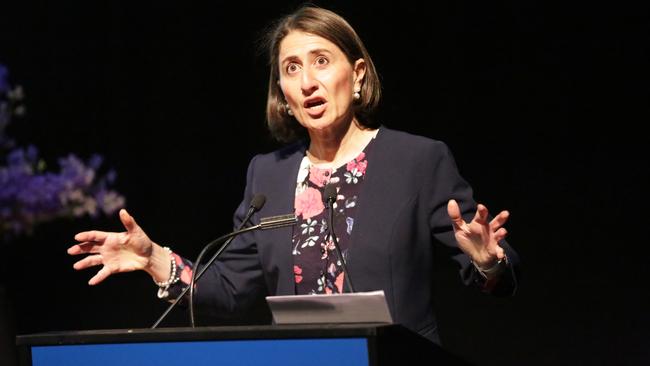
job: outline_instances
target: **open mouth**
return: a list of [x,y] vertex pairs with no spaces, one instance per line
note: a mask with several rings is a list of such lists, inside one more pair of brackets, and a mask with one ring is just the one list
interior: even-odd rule
[[322,98],[314,98],[312,99],[306,100],[304,103],[304,107],[307,109],[317,109],[326,103],[326,101]]

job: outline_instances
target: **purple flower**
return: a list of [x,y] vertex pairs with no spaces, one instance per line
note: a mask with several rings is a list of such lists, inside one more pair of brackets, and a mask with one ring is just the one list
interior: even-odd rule
[[70,186],[76,188],[89,187],[95,177],[95,171],[85,166],[85,164],[79,158],[70,153],[67,157],[59,159],[59,164],[61,167],[61,174],[67,181]]
[[56,175],[49,173],[48,174],[31,176],[31,179],[27,180],[25,185],[17,192],[16,201],[22,209],[23,213],[35,218],[41,215],[47,215],[45,216],[56,215],[62,208],[62,203],[59,196],[63,188],[63,181]]
[[103,157],[101,155],[95,154],[89,159],[88,163],[88,167],[93,170],[98,170],[100,167],[103,161]]
[[36,164],[38,161],[38,149],[34,146],[29,144],[25,152],[25,156],[26,160],[32,164]]
[[102,177],[99,172],[104,159],[99,155],[94,155],[85,162],[73,153],[58,159],[59,172],[45,171],[45,163],[40,158],[38,148],[30,144],[25,148],[12,148],[16,144],[4,134],[5,128],[11,121],[11,117],[20,115],[25,107],[16,103],[24,98],[21,86],[12,88],[8,80],[8,69],[0,63],[0,152],[3,157],[0,163],[0,237],[9,238],[16,235],[30,234],[39,223],[63,217],[78,217],[86,215],[93,217],[103,214],[109,215],[124,206],[125,201],[123,196],[107,187],[115,181],[116,173],[111,169]]
[[86,215],[96,217],[100,214],[110,215],[125,205],[124,197],[114,191],[107,189],[108,184],[115,179],[115,172],[111,171],[105,176],[98,177],[97,171],[100,167],[102,159],[99,155],[94,156],[86,163],[73,154],[59,160],[60,169],[59,173],[38,171],[36,167],[40,162],[36,147],[30,146],[23,149],[11,150],[6,158],[6,166],[0,166],[0,232],[7,236],[30,233],[38,223],[62,217],[80,217]]
[[104,178],[106,179],[104,179],[106,183],[107,184],[113,184],[115,181],[117,177],[117,172],[116,174],[115,170],[111,169],[106,174]]

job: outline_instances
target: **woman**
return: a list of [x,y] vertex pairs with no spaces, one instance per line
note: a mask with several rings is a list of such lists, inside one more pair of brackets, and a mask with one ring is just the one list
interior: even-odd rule
[[[453,251],[464,282],[496,294],[511,294],[515,291],[517,255],[504,240],[508,212],[504,211],[489,220],[487,207],[474,202],[471,188],[458,173],[452,155],[442,142],[391,130],[376,124],[370,117],[380,98],[380,83],[372,61],[361,41],[347,22],[335,13],[316,7],[304,7],[280,20],[268,40],[270,67],[267,119],[272,134],[279,140],[293,143],[278,151],[256,156],[249,164],[244,198],[235,215],[235,225],[241,224],[255,193],[266,193],[268,203],[251,219],[295,212],[300,222],[292,228],[248,233],[237,237],[199,282],[198,302],[224,316],[244,314],[271,295],[343,292],[345,276],[327,229],[326,212],[322,199],[325,186],[334,185],[337,191],[334,229],[356,291],[384,290],[393,319],[433,341],[439,342],[433,308],[433,263],[437,245],[441,243]],[[104,266],[88,283],[93,286],[115,273],[139,270],[147,271],[160,286],[159,297],[166,298],[178,294],[191,277],[191,263],[153,242],[126,211],[122,210],[119,214],[127,232],[115,233],[92,231],[79,233],[74,237],[80,243],[67,250],[71,254],[92,254],[73,265],[77,270],[99,265]]]

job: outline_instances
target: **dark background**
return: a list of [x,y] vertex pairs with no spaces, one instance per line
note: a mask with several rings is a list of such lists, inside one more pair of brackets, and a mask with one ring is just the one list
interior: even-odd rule
[[[443,342],[447,348],[477,365],[646,364],[650,361],[650,315],[647,297],[648,193],[647,134],[641,131],[648,120],[649,19],[647,9],[632,5],[554,4],[539,0],[476,2],[459,0],[432,3],[316,2],[343,15],[359,31],[379,71],[385,92],[379,118],[386,126],[446,141],[454,153],[462,173],[474,187],[476,198],[494,211],[510,209],[509,240],[522,256],[524,274],[517,296],[505,299],[490,298],[460,284],[453,263],[441,263],[437,305]],[[256,41],[269,21],[293,9],[298,2],[276,4],[240,2],[226,5],[203,5],[166,1],[115,2],[111,1],[25,1],[0,6],[0,61],[9,67],[13,81],[26,88],[28,117],[13,123],[8,132],[22,144],[34,143],[53,166],[56,157],[72,152],[86,158],[99,152],[118,173],[116,189],[127,197],[127,207],[153,239],[193,259],[204,243],[231,229],[231,216],[243,192],[247,162],[253,155],[279,147],[267,135],[264,124],[267,67],[265,56],[257,52]],[[89,229],[122,230],[116,217],[59,221],[39,227],[34,236],[5,244],[0,261],[7,308],[1,336],[60,330],[149,327],[164,309],[150,278],[141,272],[116,276],[93,288],[85,284],[95,271],[75,272],[65,251],[77,231]],[[0,344],[1,364],[9,364],[13,349]],[[185,325],[185,313],[175,312],[166,325]]]

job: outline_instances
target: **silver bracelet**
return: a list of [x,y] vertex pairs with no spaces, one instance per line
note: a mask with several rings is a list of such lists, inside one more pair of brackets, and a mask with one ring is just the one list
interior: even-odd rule
[[168,280],[163,282],[159,282],[154,280],[154,283],[159,287],[157,295],[161,299],[169,297],[169,287],[179,281],[180,277],[177,274],[177,267],[175,259],[170,248],[166,247],[162,248],[169,254],[170,258],[171,265],[170,276]]
[[477,270],[482,276],[486,278],[490,275],[496,273],[501,270],[502,264],[503,263],[507,264],[508,262],[507,256],[502,257],[504,258],[498,260],[494,265],[487,269],[480,268],[473,260],[472,263]]

